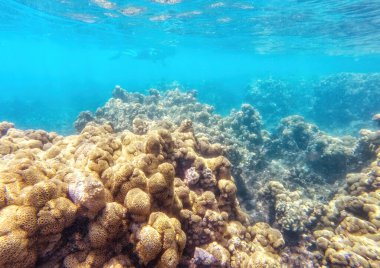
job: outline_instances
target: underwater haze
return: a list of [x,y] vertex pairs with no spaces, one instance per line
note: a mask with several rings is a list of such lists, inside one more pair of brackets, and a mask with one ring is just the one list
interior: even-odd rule
[[127,268],[245,268],[380,267],[380,0],[145,0],[137,1],[107,0],[0,0],[0,268],[64,267]]
[[0,82],[1,92],[0,119],[13,121],[21,128],[42,128],[64,134],[73,133],[72,122],[81,110],[94,110],[109,98],[115,85],[119,85],[129,90],[142,92],[152,87],[164,89],[173,83],[187,89],[197,89],[200,100],[214,105],[219,113],[223,114],[245,102],[248,89],[256,80],[272,78],[285,80],[296,85],[305,80],[318,79],[322,76],[343,72],[364,73],[378,72],[380,68],[380,9],[378,1],[162,1],[123,1],[89,0],[36,1],[26,0],[13,1],[3,0],[0,4]]

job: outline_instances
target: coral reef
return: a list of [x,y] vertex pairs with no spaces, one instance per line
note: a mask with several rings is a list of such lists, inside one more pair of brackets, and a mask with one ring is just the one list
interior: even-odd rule
[[[349,137],[340,139],[329,136],[299,116],[284,118],[274,135],[262,130],[258,112],[249,105],[243,105],[241,111],[234,111],[213,127],[186,119],[175,123],[167,119],[131,118],[131,128],[115,132],[111,124],[88,122],[79,135],[65,137],[39,130],[18,130],[9,122],[0,123],[0,267],[247,267],[379,267],[380,199],[380,131],[362,130],[360,140]],[[254,210],[248,211],[256,223],[252,224],[249,216],[242,210],[237,197],[252,198]],[[170,92],[176,97],[188,94],[190,105],[194,104],[193,93]],[[378,157],[359,173],[351,173],[359,170],[373,154]],[[210,143],[211,139],[226,142],[222,145]],[[210,112],[210,121],[220,117]],[[157,91],[151,91],[155,99],[159,98]],[[117,89],[116,94],[130,94]]]
[[315,204],[313,201],[303,197],[301,191],[296,191],[292,192],[288,190],[278,181],[270,181],[262,190],[261,188],[263,198],[267,198],[271,200],[271,206],[275,210],[269,215],[274,215],[274,220],[272,224],[279,227],[282,230],[286,232],[302,233],[309,229],[311,229],[318,220],[322,213],[322,204],[317,202]]
[[[326,202],[332,197],[339,188],[345,176],[348,172],[358,171],[362,167],[369,163],[369,159],[374,156],[373,150],[369,149],[371,141],[367,137],[362,137],[358,139],[348,136],[339,138],[330,136],[319,130],[317,126],[306,122],[302,116],[291,116],[283,119],[278,127],[264,147],[265,153],[265,160],[261,165],[260,169],[254,169],[251,176],[245,176],[247,185],[256,185],[255,189],[260,189],[260,196],[254,200],[256,202],[252,205],[254,208],[255,218],[270,222],[269,216],[272,214],[267,212],[273,204],[273,197],[277,194],[262,194],[268,191],[268,181],[275,180],[280,182],[285,188],[301,192],[302,199],[310,201],[314,207],[312,211],[317,209],[320,204]],[[320,192],[321,187],[325,190]]]
[[[260,220],[270,222],[270,207],[273,202],[272,198],[263,198],[258,193],[258,189],[265,188],[268,181],[277,180],[289,189],[303,192],[310,201],[316,205],[329,199],[336,191],[347,172],[352,172],[362,168],[373,155],[370,149],[368,139],[347,137],[338,138],[330,136],[318,129],[318,127],[305,121],[302,116],[291,116],[283,119],[272,134],[263,129],[261,117],[258,111],[249,104],[243,104],[240,110],[232,110],[229,115],[223,117],[214,113],[213,107],[197,102],[195,90],[185,93],[175,90],[171,90],[161,93],[154,89],[150,90],[148,95],[127,92],[120,87],[116,87],[110,100],[94,114],[88,111],[80,114],[75,124],[79,132],[87,122],[110,123],[117,131],[128,130],[138,135],[143,135],[152,130],[163,128],[173,132],[176,127],[194,130],[198,141],[197,145],[199,151],[208,156],[215,156],[223,154],[231,163],[232,174],[237,183],[237,194],[243,207],[247,210],[254,220]],[[193,184],[201,183],[203,188],[208,190],[213,178],[205,173],[211,173],[200,166],[185,169],[184,176],[186,185],[191,188]],[[153,154],[157,150],[159,143],[150,137],[149,149]],[[280,82],[279,87],[291,88],[290,85],[284,85]],[[326,191],[318,191],[322,186]]]
[[39,130],[20,131],[8,123],[1,123],[2,134],[0,144],[11,149],[1,151],[0,162],[0,267],[173,267],[181,266],[203,267],[208,265],[215,267],[281,267],[281,251],[285,242],[280,232],[265,223],[249,224],[247,216],[240,208],[237,198],[237,188],[231,172],[231,163],[215,150],[216,146],[194,136],[191,122],[183,121],[179,127],[170,132],[162,127],[152,130],[141,136],[127,130],[115,133],[110,125],[87,124],[80,134],[65,137]]
[[[232,162],[232,174],[240,186],[238,190],[240,192],[239,196],[246,196],[250,200],[249,190],[244,187],[245,176],[244,172],[254,169],[263,158],[261,154],[262,146],[270,134],[262,129],[261,118],[256,109],[249,105],[243,105],[239,111],[233,110],[229,116],[225,117],[215,114],[212,106],[199,103],[196,99],[196,90],[184,93],[177,90],[169,90],[163,94],[152,88],[147,95],[136,93],[130,93],[117,86],[113,92],[113,97],[102,107],[97,110],[95,115],[88,111],[82,112],[78,117],[75,123],[76,130],[81,131],[88,122],[105,123],[110,123],[116,131],[128,130],[139,135],[144,135],[147,131],[162,128],[172,131],[186,120],[192,125],[182,127],[192,127],[198,140],[198,149],[207,156],[213,156],[223,154]],[[190,178],[190,171],[187,171],[187,181],[196,180],[198,170],[192,170]],[[206,184],[206,179],[200,181]],[[215,143],[211,147],[209,143]],[[207,173],[207,169],[201,172]]]

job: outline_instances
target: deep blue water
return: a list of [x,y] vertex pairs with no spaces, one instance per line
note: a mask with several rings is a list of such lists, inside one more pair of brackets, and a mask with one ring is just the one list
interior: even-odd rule
[[[16,1],[0,0],[0,120],[14,121],[19,128],[42,128],[66,134],[73,132],[72,123],[81,110],[94,110],[108,99],[115,84],[132,91],[145,91],[151,87],[168,88],[173,84],[180,84],[185,89],[198,89],[200,100],[215,105],[219,113],[227,113],[247,100],[250,85],[258,79],[274,78],[292,82],[296,90],[306,90],[293,98],[302,98],[314,83],[325,76],[345,72],[370,74],[380,72],[380,2],[374,0],[294,1],[185,1],[174,3],[167,1],[119,1],[98,0],[86,1],[70,0],[48,1],[22,0]],[[312,106],[296,111],[313,120]],[[380,90],[376,79],[368,90]],[[306,81],[310,86],[298,86]]]

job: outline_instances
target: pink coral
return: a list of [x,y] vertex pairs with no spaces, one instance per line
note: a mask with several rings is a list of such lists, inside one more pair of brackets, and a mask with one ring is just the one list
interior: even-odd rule
[[198,172],[196,171],[195,167],[191,167],[185,171],[185,180],[184,178],[185,183],[189,186],[191,185],[195,185],[199,180],[200,176]]
[[84,208],[88,211],[88,216],[94,215],[104,207],[106,203],[105,200],[105,189],[102,183],[91,173],[87,175],[79,171],[75,171],[75,172],[71,174],[71,181],[68,187],[68,191],[70,199],[79,207]]
[[220,264],[217,258],[213,255],[207,251],[201,248],[197,247],[196,246],[193,257],[190,262],[190,267],[211,267],[213,266],[218,267],[221,265]]

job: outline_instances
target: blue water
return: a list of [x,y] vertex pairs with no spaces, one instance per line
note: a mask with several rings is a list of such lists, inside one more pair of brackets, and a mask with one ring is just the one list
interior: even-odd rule
[[0,0],[0,120],[14,121],[19,128],[43,128],[65,134],[74,132],[72,124],[80,111],[93,110],[103,105],[110,96],[115,84],[132,91],[145,91],[151,87],[168,88],[173,84],[179,84],[185,89],[198,89],[200,100],[216,106],[218,112],[225,114],[246,100],[248,87],[253,81],[270,77],[300,81],[318,79],[324,76],[342,72],[365,73],[380,73],[380,2],[374,0],[294,1],[185,1],[174,3],[162,3],[167,1],[119,1],[97,0],[84,1],[74,0],[22,0],[16,1]]

